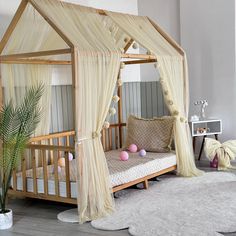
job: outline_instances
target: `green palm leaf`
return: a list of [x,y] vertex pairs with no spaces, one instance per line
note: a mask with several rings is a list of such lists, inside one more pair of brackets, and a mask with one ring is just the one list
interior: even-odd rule
[[2,212],[5,212],[6,201],[6,197],[8,190],[10,186],[10,182],[13,170],[17,167],[21,158],[23,152],[30,138],[33,134],[37,126],[40,121],[42,108],[39,105],[39,103],[44,91],[44,84],[39,84],[28,89],[22,102],[18,107],[14,107],[12,101],[11,101],[3,106],[0,112],[0,166],[0,179],[2,188],[2,192],[0,194],[0,208]]

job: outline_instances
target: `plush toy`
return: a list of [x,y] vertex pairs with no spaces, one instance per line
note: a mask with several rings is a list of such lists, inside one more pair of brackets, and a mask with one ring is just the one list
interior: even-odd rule
[[59,166],[61,167],[65,167],[65,159],[66,158],[63,157],[59,158],[58,163]]
[[143,149],[142,148],[139,152],[139,156],[142,157],[146,156],[146,151]]
[[129,157],[129,156],[128,152],[124,151],[123,150],[120,154],[120,160],[123,161],[127,161]]
[[132,153],[133,153],[137,152],[138,148],[137,145],[133,144],[131,144],[128,148],[128,150]]

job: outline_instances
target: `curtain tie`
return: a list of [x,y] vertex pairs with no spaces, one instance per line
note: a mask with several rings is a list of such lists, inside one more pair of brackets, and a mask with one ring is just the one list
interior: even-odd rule
[[88,136],[86,137],[79,137],[76,142],[79,144],[81,144],[82,141],[89,140],[97,138],[100,138],[101,136],[101,132],[96,131],[91,133],[93,134],[89,137]]
[[92,139],[99,138],[101,137],[101,133],[97,131],[96,131],[92,133]]

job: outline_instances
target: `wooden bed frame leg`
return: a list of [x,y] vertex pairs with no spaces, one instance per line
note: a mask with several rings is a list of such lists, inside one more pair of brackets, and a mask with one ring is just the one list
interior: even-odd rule
[[149,184],[148,186],[148,180],[146,180],[148,179],[144,180],[143,185],[144,189],[148,189]]

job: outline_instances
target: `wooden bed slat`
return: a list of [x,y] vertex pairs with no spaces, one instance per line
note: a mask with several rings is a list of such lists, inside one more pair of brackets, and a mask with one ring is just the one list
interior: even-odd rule
[[32,163],[33,179],[33,188],[34,194],[37,194],[38,193],[37,178],[36,162],[35,153],[35,149],[31,149],[31,159]]
[[44,188],[44,192],[47,197],[48,193],[48,174],[47,165],[46,154],[46,150],[42,150],[42,152],[41,150],[42,154],[43,170],[43,174]]
[[70,177],[70,169],[69,164],[70,166],[69,159],[69,155],[68,151],[65,155],[65,166],[66,182],[66,192],[67,198],[71,198],[71,192]]
[[21,163],[22,175],[22,180],[23,184],[22,182],[23,188],[23,192],[25,192],[26,194],[27,190],[27,186],[26,171],[26,160],[24,155],[22,155]]
[[54,175],[55,191],[55,195],[58,196],[59,196],[59,185],[58,170],[58,154],[54,152],[60,152],[58,151],[54,151],[53,159],[54,165]]

